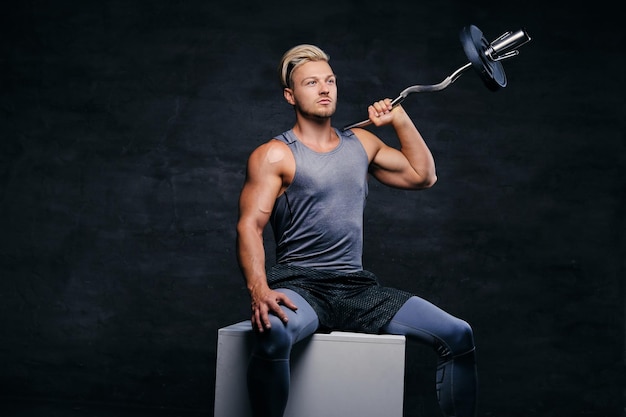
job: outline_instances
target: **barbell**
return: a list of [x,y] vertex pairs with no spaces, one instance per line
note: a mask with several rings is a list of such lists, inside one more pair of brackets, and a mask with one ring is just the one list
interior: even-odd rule
[[[437,92],[446,88],[460,77],[468,68],[474,68],[487,88],[492,91],[496,91],[507,86],[507,79],[501,61],[519,54],[518,48],[532,39],[524,29],[513,32],[507,31],[491,42],[487,41],[481,30],[474,25],[468,25],[461,30],[459,35],[465,54],[470,61],[459,68],[438,84],[426,85],[413,85],[403,90],[391,103],[394,108],[405,100],[409,94],[421,92]],[[344,126],[343,130],[370,125],[370,119]]]

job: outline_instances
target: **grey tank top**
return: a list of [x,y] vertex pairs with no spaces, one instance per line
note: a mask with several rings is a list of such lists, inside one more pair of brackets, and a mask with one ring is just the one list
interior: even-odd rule
[[367,176],[369,163],[367,154],[359,140],[350,130],[343,132],[335,130],[340,140],[339,145],[330,152],[322,153],[316,152],[306,146],[290,130],[274,138],[287,144],[291,150],[295,159],[295,174],[292,182],[281,196],[276,200],[270,220],[276,242],[276,263],[318,269],[348,272],[362,271],[363,229],[363,213],[368,192]]

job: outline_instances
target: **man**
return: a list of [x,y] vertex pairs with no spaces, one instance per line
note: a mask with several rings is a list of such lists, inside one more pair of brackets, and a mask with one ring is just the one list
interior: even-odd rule
[[[248,388],[253,414],[257,417],[281,417],[287,404],[290,377],[289,358],[292,346],[318,330],[336,330],[403,335],[433,347],[438,354],[437,391],[440,406],[446,416],[475,416],[476,380],[473,333],[468,324],[420,298],[402,290],[381,286],[374,275],[362,268],[363,212],[368,190],[368,175],[391,187],[416,190],[432,187],[436,180],[435,165],[431,153],[416,127],[401,106],[392,108],[389,98],[368,106],[369,119],[375,126],[392,125],[400,142],[400,150],[387,145],[368,130],[357,128],[343,132],[333,128],[330,123],[338,102],[336,77],[329,64],[329,56],[315,45],[297,45],[284,54],[279,69],[285,100],[294,107],[296,119],[293,128],[257,147],[249,156],[246,178],[240,197],[237,246],[238,260],[250,294],[255,342],[248,369]],[[270,221],[276,241],[276,264],[266,274],[263,229]]]

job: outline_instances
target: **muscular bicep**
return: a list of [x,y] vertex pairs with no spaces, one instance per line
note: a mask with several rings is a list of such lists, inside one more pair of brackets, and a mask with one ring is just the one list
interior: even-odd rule
[[420,181],[420,178],[409,162],[404,154],[399,150],[387,145],[376,136],[364,129],[356,129],[354,130],[366,151],[370,162],[369,173],[380,182],[391,187],[406,189],[416,189],[415,184]]
[[259,232],[263,229],[268,222],[272,206],[268,191],[268,187],[263,185],[259,182],[251,181],[247,179],[243,186],[239,201],[239,223],[241,227],[252,228]]
[[407,189],[416,189],[415,184],[421,182],[421,178],[411,165],[404,155],[398,150],[383,144],[374,157],[370,165],[369,173],[382,183],[392,187]]
[[257,228],[257,231],[262,231],[268,221],[276,199],[283,190],[285,173],[285,153],[279,146],[266,144],[258,148],[251,155],[248,161],[245,181],[241,193],[239,202],[240,218],[240,223]]

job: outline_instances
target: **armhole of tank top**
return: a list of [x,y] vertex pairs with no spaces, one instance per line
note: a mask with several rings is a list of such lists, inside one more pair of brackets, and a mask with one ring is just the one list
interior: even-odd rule
[[[293,183],[296,179],[298,171],[298,169],[295,155],[291,147],[292,143],[288,143],[287,139],[283,139],[278,136],[271,139],[282,143],[286,145],[290,152],[294,161],[294,172],[293,177],[290,183],[281,194],[276,197],[276,202],[282,198],[286,198],[286,195],[285,195]],[[279,136],[284,136],[283,134]]]
[[369,157],[365,148],[365,147],[362,142],[359,138],[351,129],[346,131],[340,132],[340,131],[336,129],[339,135],[344,135],[342,139],[352,138],[352,139],[357,141],[359,145],[359,147],[362,151],[362,153],[366,160],[368,165],[368,173],[369,171]]

